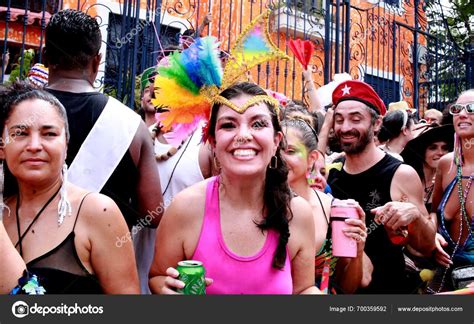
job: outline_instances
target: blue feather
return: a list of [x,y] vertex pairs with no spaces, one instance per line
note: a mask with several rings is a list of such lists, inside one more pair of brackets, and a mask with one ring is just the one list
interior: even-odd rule
[[200,89],[203,85],[200,76],[200,65],[198,52],[199,50],[195,42],[182,52],[180,59],[182,64],[185,68],[186,72],[195,85]]
[[200,69],[200,74],[203,84],[208,85],[215,85],[220,87],[222,82],[222,65],[221,61],[219,57],[219,44],[215,37],[206,37],[197,40],[196,44],[199,49],[198,56],[199,54],[199,61],[201,62]]

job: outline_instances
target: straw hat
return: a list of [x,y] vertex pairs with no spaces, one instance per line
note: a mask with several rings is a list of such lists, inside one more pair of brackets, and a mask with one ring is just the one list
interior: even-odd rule
[[399,102],[394,102],[390,103],[388,107],[388,111],[404,110],[408,112],[412,113],[416,111],[414,108],[410,108],[407,102],[405,101],[397,101]]

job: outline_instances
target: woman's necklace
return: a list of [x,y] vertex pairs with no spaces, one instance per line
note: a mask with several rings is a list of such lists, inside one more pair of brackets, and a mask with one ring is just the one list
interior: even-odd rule
[[16,217],[17,227],[18,237],[18,241],[15,245],[15,249],[19,244],[19,250],[20,256],[22,256],[23,258],[22,241],[32,226],[37,220],[42,213],[47,207],[54,199],[60,191],[61,187],[48,199],[48,200],[42,207],[39,211],[35,216],[32,221],[24,232],[25,233],[21,234],[19,216],[19,205],[20,197],[18,194],[16,205]]
[[[184,139],[181,142],[177,147],[171,146],[166,153],[160,154],[155,154],[155,159],[158,161],[165,161],[167,160],[177,153],[180,149],[188,140],[193,134],[195,132],[192,132]],[[152,136],[153,142],[154,142],[160,130],[161,129],[157,127],[159,126],[155,126],[152,131]]]
[[462,167],[460,166],[457,168],[461,171],[458,171],[458,194],[460,202],[461,216],[461,222],[464,221],[466,222],[467,226],[469,226],[469,219],[467,214],[466,203],[467,198],[474,178],[474,174],[470,174],[469,178],[463,193],[462,187]]
[[424,202],[425,204],[428,203],[434,190],[435,178],[436,178],[436,174],[435,172],[431,180],[431,184],[428,186],[427,187],[425,182],[425,187],[424,191],[425,193],[424,198]]
[[[459,235],[452,252],[451,261],[459,248],[461,241],[463,230],[463,224],[465,220],[469,230],[469,221],[467,216],[467,212],[465,202],[469,193],[472,183],[474,179],[474,174],[470,174],[466,187],[463,193],[462,176],[462,166],[458,163],[457,170],[457,182],[458,196],[460,204],[460,211],[461,213],[459,229]],[[435,293],[439,293],[443,289],[446,277],[450,266],[448,265],[445,270],[442,277],[440,285],[438,289]],[[428,289],[432,292],[435,292],[431,289]]]

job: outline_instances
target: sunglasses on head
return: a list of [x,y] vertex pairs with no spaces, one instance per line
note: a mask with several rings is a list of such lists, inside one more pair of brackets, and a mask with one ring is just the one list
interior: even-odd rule
[[464,108],[468,114],[473,114],[474,112],[474,102],[469,102],[471,103],[461,104],[454,104],[450,106],[449,110],[450,114],[455,115],[459,115]]

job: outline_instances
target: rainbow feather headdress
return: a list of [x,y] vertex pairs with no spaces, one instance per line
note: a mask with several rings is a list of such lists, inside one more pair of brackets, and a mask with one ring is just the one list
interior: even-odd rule
[[[255,66],[273,59],[290,59],[287,55],[276,47],[270,38],[267,27],[270,9],[257,17],[248,25],[231,50],[230,55],[224,70],[219,59],[219,44],[216,38],[212,37],[197,38],[194,43],[181,52],[174,52],[170,57],[168,67],[162,67],[158,69],[159,74],[155,79],[155,97],[151,102],[156,106],[165,106],[167,110],[159,115],[159,119],[165,132],[173,129],[174,137],[180,139],[184,139],[203,121],[208,121],[210,117],[212,104],[218,103],[229,105],[228,101],[218,94],[236,82],[248,71]],[[253,104],[264,101],[272,105],[278,113],[278,101],[270,96],[258,96],[252,100]],[[242,114],[250,105],[241,108],[230,104],[231,108]]]

